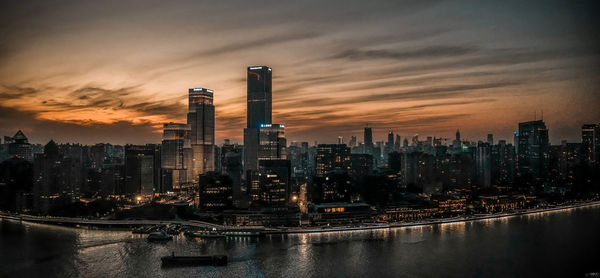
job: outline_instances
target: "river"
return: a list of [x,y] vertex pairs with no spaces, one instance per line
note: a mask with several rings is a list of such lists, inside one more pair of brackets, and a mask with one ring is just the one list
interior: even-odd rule
[[[258,238],[192,239],[180,236],[167,243],[148,243],[144,236],[134,235],[127,231],[90,230],[29,223],[21,223],[11,220],[0,220],[0,277],[379,277],[583,277],[584,273],[600,272],[600,205],[501,218],[436,225],[374,230],[302,234],[274,235]],[[171,254],[172,250],[180,255],[227,254],[230,263],[224,267],[161,268],[160,257]]]

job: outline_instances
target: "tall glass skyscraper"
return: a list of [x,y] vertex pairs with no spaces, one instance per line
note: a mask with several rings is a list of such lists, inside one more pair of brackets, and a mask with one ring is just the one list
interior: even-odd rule
[[190,126],[182,123],[174,123],[172,122],[164,124],[163,131],[163,135],[161,151],[161,167],[163,172],[161,186],[162,184],[161,192],[171,191],[175,188],[182,184],[189,182],[187,174],[187,169],[191,167]]
[[259,128],[261,124],[271,124],[272,120],[272,69],[266,66],[257,66],[253,67],[249,67],[247,73],[247,128]]
[[517,158],[518,168],[518,173],[522,182],[525,184],[534,185],[539,185],[544,182],[548,172],[549,154],[549,143],[548,130],[545,123],[541,120],[519,123],[518,142]]
[[258,154],[260,137],[259,132],[261,125],[271,124],[272,120],[272,68],[265,66],[255,66],[247,68],[247,126],[244,130],[244,167],[245,171],[258,169]]
[[213,104],[213,90],[202,88],[191,88],[189,91],[189,107],[187,119],[190,129],[190,143],[192,152],[191,171],[188,172],[192,181],[197,181],[200,174],[214,170],[214,154],[215,132],[215,107]]

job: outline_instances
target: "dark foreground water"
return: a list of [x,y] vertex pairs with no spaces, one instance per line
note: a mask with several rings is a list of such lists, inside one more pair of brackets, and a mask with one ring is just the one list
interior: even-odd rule
[[[191,240],[182,236],[169,243],[159,244],[146,242],[145,238],[122,231],[97,231],[17,222],[6,220],[0,221],[0,277],[584,277],[585,272],[600,272],[600,206],[596,206],[489,220],[383,230],[269,236],[258,239]],[[208,254],[227,254],[231,260],[227,267],[199,267],[164,269],[160,267],[160,257],[172,252],[189,255]]]

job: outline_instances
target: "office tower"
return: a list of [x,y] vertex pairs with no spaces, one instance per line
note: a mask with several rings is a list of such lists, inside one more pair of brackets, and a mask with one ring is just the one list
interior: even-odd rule
[[394,144],[394,133],[390,130],[388,133],[387,141],[386,146],[387,148],[391,150],[393,148]]
[[458,148],[462,145],[460,136],[460,132],[457,128],[455,140],[453,142],[453,146],[454,148]]
[[389,130],[387,138],[387,140],[385,143],[383,153],[383,160],[387,162],[388,158],[388,154],[394,150],[394,133],[390,130]]
[[161,178],[160,163],[161,158],[159,145],[151,144],[145,145],[127,145],[125,148],[125,183],[124,194],[134,194],[151,195],[159,190]]
[[506,140],[499,140],[497,145],[492,146],[491,150],[492,170],[492,184],[503,185],[510,185],[514,182],[515,162],[515,147],[511,144],[506,144]]
[[[290,146],[287,150],[287,159],[289,159],[291,163],[291,175],[293,178],[304,179],[308,178],[309,173],[308,150],[307,145],[301,146]],[[302,143],[307,143],[306,141]]]
[[215,119],[215,107],[213,104],[213,90],[202,88],[191,88],[189,91],[189,108],[187,118],[187,122],[190,127],[190,144],[192,153],[191,166],[191,170],[188,174],[188,179],[194,181],[198,181],[198,175],[210,171],[214,170]]
[[581,129],[582,160],[588,165],[595,166],[598,162],[600,151],[600,125],[596,124],[584,124]]
[[479,142],[477,148],[476,165],[477,177],[478,185],[483,188],[487,188],[491,187],[491,180],[492,182],[491,173],[492,169],[491,164],[492,166],[491,153],[491,145],[488,143]]
[[548,131],[545,123],[541,120],[519,123],[517,160],[518,166],[518,174],[522,185],[540,185],[544,182],[548,172],[548,157],[549,155],[548,150],[549,146]]
[[356,146],[357,146],[357,140],[356,136],[351,136],[350,141],[349,139],[349,144],[348,146],[352,148]]
[[402,142],[401,143],[401,139],[400,135],[396,134],[395,138],[395,142],[394,149],[396,151],[400,150]]
[[487,137],[487,142],[490,146],[494,145],[494,143],[493,134],[488,134]]
[[341,170],[348,171],[350,168],[350,156],[351,150],[344,144],[320,144],[317,146],[316,163],[316,176],[323,177],[328,172],[334,170]]
[[272,69],[266,66],[255,66],[247,68],[247,126],[244,130],[244,167],[245,171],[258,169],[259,127],[263,125],[272,123]]
[[247,128],[258,128],[262,124],[271,124],[272,118],[272,69],[266,66],[258,66],[254,67],[249,67],[247,73]]
[[198,183],[199,199],[199,208],[211,211],[222,211],[231,208],[233,204],[232,187],[232,180],[229,176],[214,172],[209,172],[200,175]]
[[[318,177],[314,178],[309,189],[310,193],[310,198],[312,203],[326,203],[349,202],[351,198],[351,177],[347,171],[338,170],[329,172],[323,177]],[[369,157],[371,156],[368,154],[354,154],[362,156]]]
[[33,156],[32,145],[28,143],[28,139],[21,130],[18,130],[16,134],[9,141],[8,147],[8,151],[9,157],[16,157],[31,161],[33,160]]
[[372,129],[369,127],[365,127],[364,130],[364,144],[365,150],[364,152],[368,154],[373,154],[373,144]]
[[338,136],[337,141],[338,144],[343,144],[343,136]]
[[242,156],[243,150],[242,146],[235,144],[230,144],[228,140],[226,140],[225,144],[221,147],[222,173],[229,176],[232,181],[232,189],[233,207],[244,207],[244,202],[243,202],[246,191],[242,186],[243,165],[242,160]]
[[161,167],[163,172],[161,186],[159,192],[164,193],[168,191],[172,191],[175,188],[179,188],[182,184],[192,181],[188,179],[187,169],[191,166],[192,156],[192,151],[190,143],[190,135],[191,129],[189,125],[180,123],[171,123],[163,124],[163,136],[161,148]]
[[[285,207],[289,200],[291,164],[289,160],[281,159],[275,159],[271,160],[259,160],[258,188],[253,188],[254,190],[251,195],[257,197],[260,205],[270,207]],[[257,201],[255,198],[253,201]]]
[[34,166],[34,180],[33,189],[35,197],[34,202],[34,207],[44,213],[47,213],[56,198],[62,190],[61,185],[62,172],[58,147],[52,139],[51,141],[44,146],[44,152],[35,155]]
[[286,141],[285,136],[284,125],[280,124],[261,124],[259,128],[259,137],[258,156],[258,160],[267,160],[282,159],[286,159]]
[[368,175],[372,172],[373,166],[373,157],[368,154],[350,154],[350,168],[349,175],[354,179],[359,179]]

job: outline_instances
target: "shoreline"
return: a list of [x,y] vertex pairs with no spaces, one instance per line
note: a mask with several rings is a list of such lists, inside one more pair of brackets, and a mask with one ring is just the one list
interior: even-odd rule
[[590,201],[580,203],[560,206],[519,211],[493,214],[469,216],[465,216],[443,219],[432,219],[428,221],[397,223],[392,223],[379,225],[352,227],[335,227],[320,229],[314,229],[314,227],[303,229],[294,229],[278,231],[265,231],[264,233],[268,235],[290,234],[313,233],[339,232],[348,231],[372,230],[389,229],[432,225],[437,225],[449,223],[466,222],[509,217],[545,212],[549,212],[561,210],[600,205],[600,201]]
[[538,213],[600,205],[600,200],[596,201],[589,201],[551,207],[492,214],[464,216],[449,218],[433,219],[421,221],[398,223],[388,223],[379,225],[353,226],[335,226],[324,228],[313,227],[282,229],[275,228],[246,226],[236,227],[230,227],[212,223],[192,220],[94,220],[74,218],[56,217],[41,217],[25,215],[11,215],[0,213],[0,219],[4,219],[23,222],[64,226],[78,228],[83,228],[115,230],[130,229],[134,227],[156,225],[175,224],[198,227],[214,227],[226,230],[241,230],[250,229],[255,230],[260,229],[262,234],[267,235],[298,234],[337,232],[369,230],[375,230],[432,225],[437,225],[449,223],[466,222],[517,216]]

